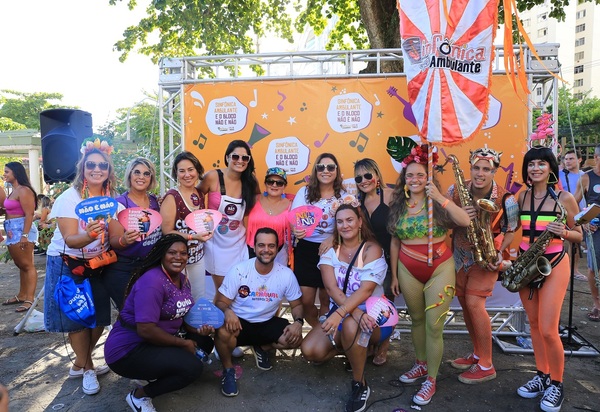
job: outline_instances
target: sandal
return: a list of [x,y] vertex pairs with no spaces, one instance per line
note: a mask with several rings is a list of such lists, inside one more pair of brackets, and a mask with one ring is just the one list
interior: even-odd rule
[[377,366],[381,366],[385,364],[387,361],[387,354],[379,354],[373,358],[372,363]]
[[[23,304],[19,306],[15,309],[15,312],[19,313],[28,311],[31,307],[33,303],[34,302],[27,300],[26,300],[22,302]],[[29,306],[26,306],[27,305]]]
[[587,318],[591,321],[596,322],[600,322],[600,310],[597,308],[593,308],[592,311],[587,314]]
[[10,305],[23,303],[24,302],[20,300],[16,294],[14,297],[8,299],[4,302],[1,304],[4,306]]

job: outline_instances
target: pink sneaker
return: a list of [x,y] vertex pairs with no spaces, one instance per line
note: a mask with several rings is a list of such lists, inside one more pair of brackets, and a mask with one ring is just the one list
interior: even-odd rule
[[436,381],[433,377],[428,377],[422,384],[420,389],[417,393],[413,398],[413,402],[418,405],[423,406],[428,404],[435,393],[436,389]]
[[410,370],[399,377],[399,380],[404,383],[413,383],[418,379],[427,376],[427,363],[421,363],[417,361]]
[[488,370],[482,370],[479,364],[473,364],[470,369],[460,374],[458,378],[459,381],[466,384],[475,384],[488,381],[496,378],[496,372],[493,366]]
[[471,368],[471,366],[478,363],[478,359],[475,358],[473,353],[471,353],[463,357],[455,359],[456,360],[451,361],[450,365],[456,369],[463,370],[465,370]]

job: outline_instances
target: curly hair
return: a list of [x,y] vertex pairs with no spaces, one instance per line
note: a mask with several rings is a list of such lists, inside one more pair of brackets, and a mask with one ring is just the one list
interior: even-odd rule
[[316,165],[320,163],[324,158],[328,158],[332,160],[336,166],[336,176],[333,185],[335,198],[339,198],[343,189],[341,172],[337,158],[332,153],[322,153],[316,158],[307,186],[307,201],[312,204],[321,199],[320,186],[317,176]]
[[[374,234],[369,227],[365,220],[362,212],[360,206],[355,207],[348,203],[344,203],[339,206],[335,213],[335,217],[336,219],[339,212],[345,210],[350,210],[354,212],[362,221],[360,232],[363,240],[368,241],[373,241],[378,243],[376,238]],[[341,238],[337,229],[337,224],[334,224],[333,241],[332,247],[337,248],[340,244],[339,240]]]
[[[401,172],[395,186],[390,203],[390,212],[388,220],[388,232],[394,237],[396,233],[396,228],[399,220],[405,216],[407,212],[407,199],[404,188],[406,184],[406,172],[408,165]],[[448,228],[452,226],[452,222],[446,210],[437,202],[433,202],[433,215],[434,225]],[[441,193],[441,187],[434,173],[432,181]],[[425,170],[427,172],[427,165],[421,165]]]

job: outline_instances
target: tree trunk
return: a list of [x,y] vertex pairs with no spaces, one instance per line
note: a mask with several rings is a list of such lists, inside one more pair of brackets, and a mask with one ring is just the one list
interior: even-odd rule
[[[399,18],[396,6],[396,0],[358,0],[362,20],[370,42],[370,47],[373,49],[398,48],[401,46],[399,31]],[[384,72],[399,72],[403,71],[403,64],[400,62],[383,62],[381,69]],[[372,62],[361,72],[366,73],[376,72],[376,63]]]

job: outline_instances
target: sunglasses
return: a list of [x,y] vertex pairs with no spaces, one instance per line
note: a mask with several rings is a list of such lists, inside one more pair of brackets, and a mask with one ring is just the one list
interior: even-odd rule
[[354,177],[355,182],[358,184],[359,184],[363,181],[363,177],[365,180],[369,180],[373,179],[373,174],[371,173],[366,173],[363,175],[358,175]]
[[94,170],[96,167],[100,167],[98,168],[103,171],[107,171],[109,168],[109,163],[107,162],[101,162],[97,163],[92,161],[86,161],[85,164],[86,169],[90,170]]
[[151,172],[147,171],[143,172],[143,173],[139,170],[135,170],[131,173],[136,176],[139,176],[143,174],[144,177],[151,177]]
[[243,162],[247,162],[252,158],[250,157],[252,156],[248,155],[230,154],[230,159],[234,161],[239,161],[240,159],[240,157]]
[[337,169],[337,165],[335,164],[317,164],[315,165],[317,172],[321,172],[325,171],[326,168],[328,172],[333,172]]
[[285,183],[283,180],[279,180],[267,179],[266,181],[265,179],[265,184],[269,186],[273,186],[274,185],[278,187],[282,187],[286,184]]

